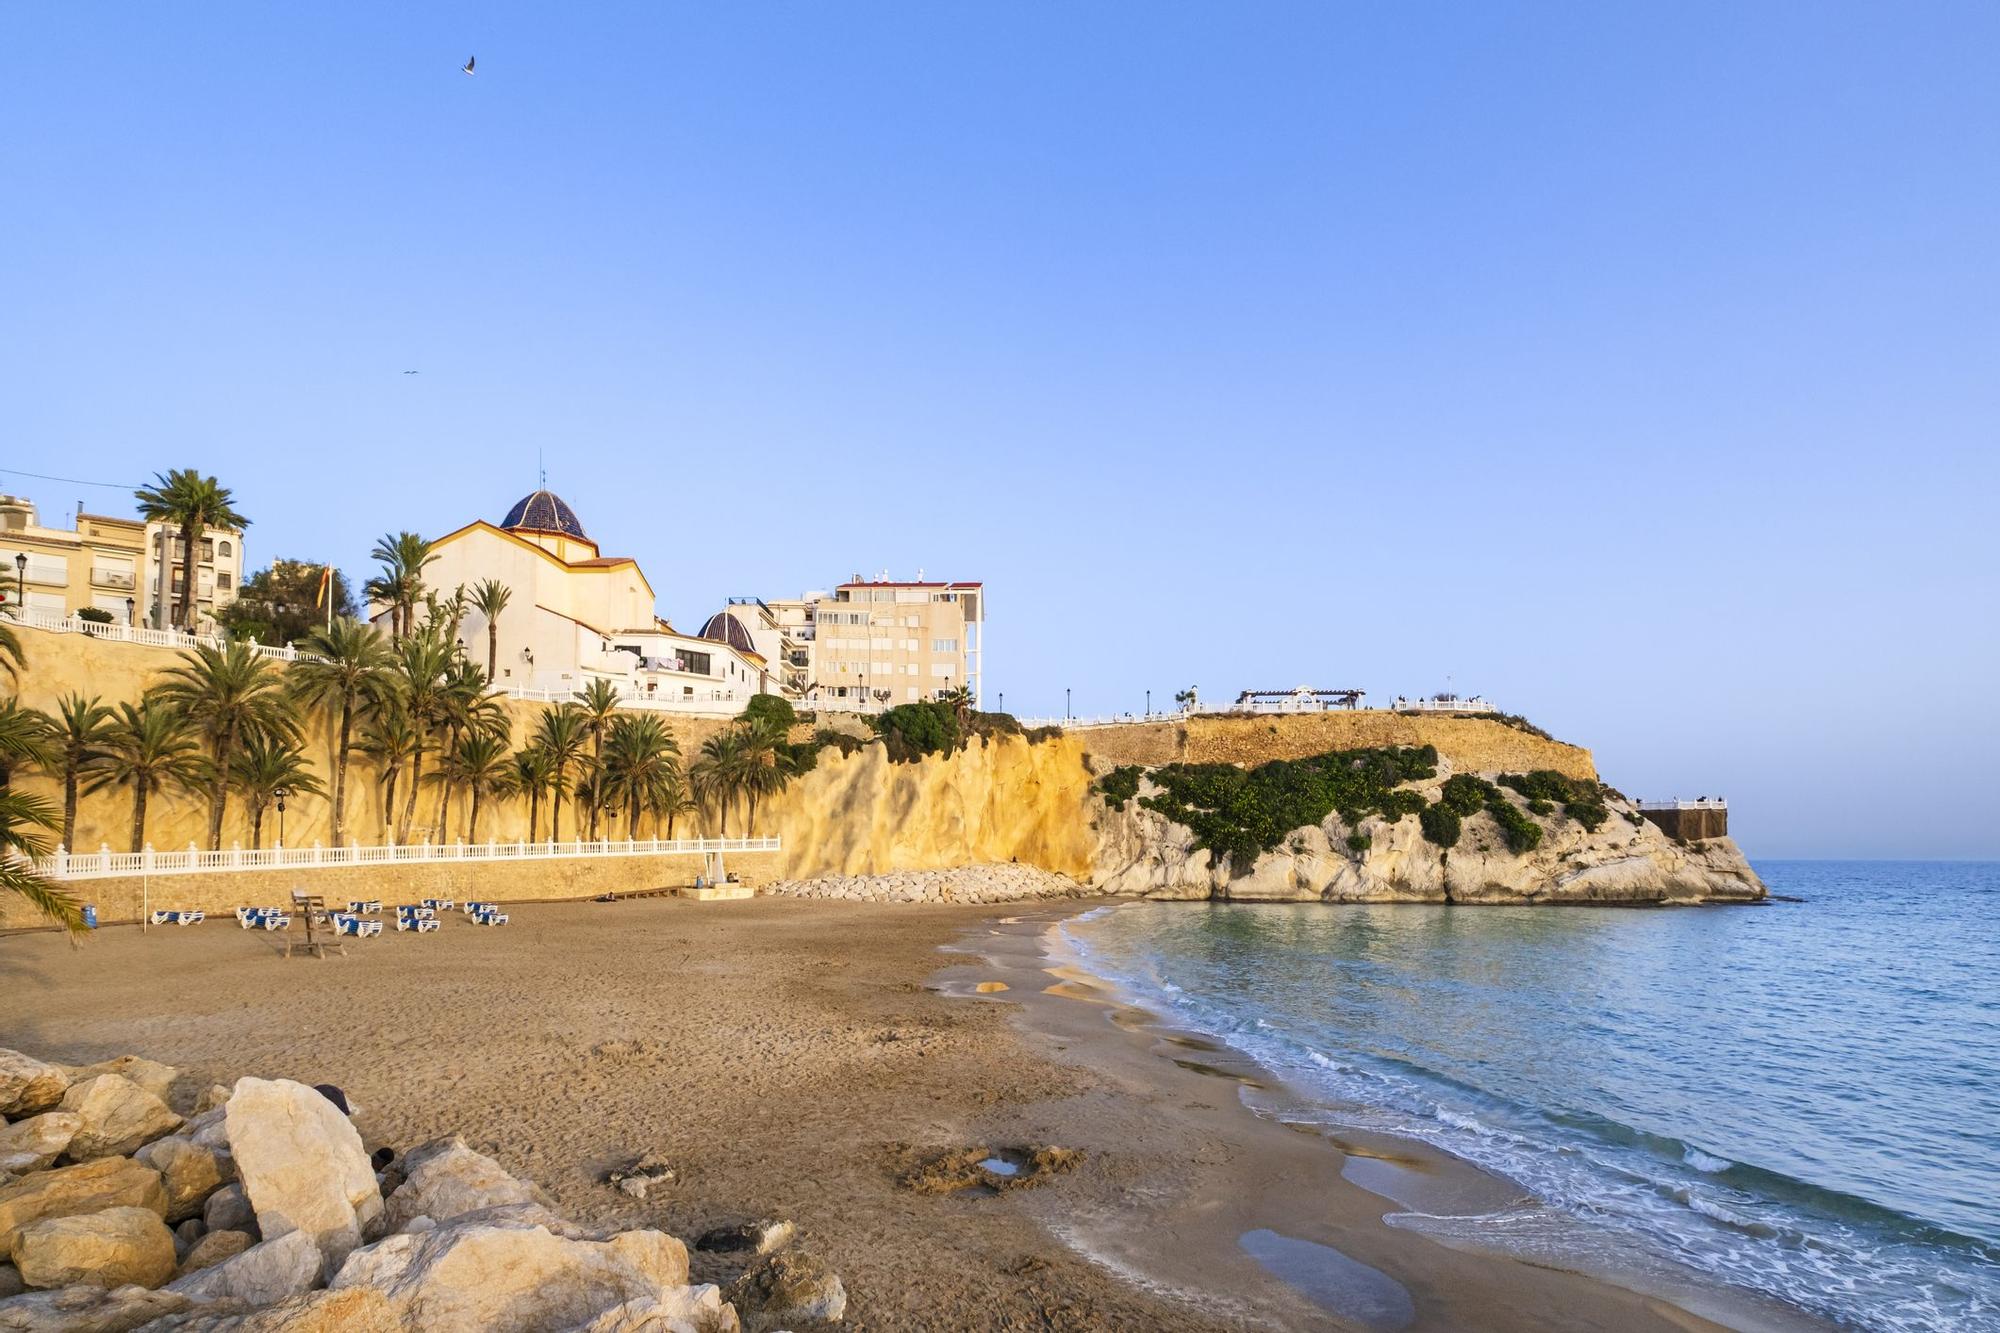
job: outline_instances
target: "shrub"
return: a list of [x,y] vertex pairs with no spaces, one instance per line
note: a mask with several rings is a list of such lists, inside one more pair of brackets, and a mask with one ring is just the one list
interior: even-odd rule
[[1137,796],[1142,769],[1135,765],[1127,765],[1115,769],[1101,778],[1093,785],[1111,808],[1122,811],[1128,802]]
[[1543,816],[1552,813],[1555,807],[1550,801],[1540,798],[1533,798],[1528,803],[1528,808],[1534,815]]
[[1050,740],[1061,738],[1064,733],[1060,725],[1052,724],[1024,730],[1022,734],[1027,741],[1032,744],[1037,744]]
[[894,707],[871,719],[871,725],[884,742],[891,762],[911,762],[930,755],[948,754],[960,748],[964,741],[956,711],[949,705],[936,701],[920,701]]
[[1442,848],[1451,848],[1457,844],[1462,834],[1462,823],[1460,815],[1450,806],[1441,802],[1425,807],[1420,816],[1420,822],[1425,839]]
[[1579,801],[1565,804],[1563,808],[1566,815],[1580,823],[1587,831],[1594,832],[1605,823],[1609,816],[1609,812],[1603,803],[1596,801]]
[[969,711],[966,715],[964,728],[968,736],[990,737],[995,736],[1017,736],[1023,734],[1023,730],[1015,716],[1006,713]]
[[1345,841],[1349,849],[1358,853],[1368,850],[1372,845],[1372,836],[1357,831],[1348,834]]
[[1548,813],[1554,804],[1560,804],[1565,814],[1593,833],[1610,817],[1603,798],[1608,790],[1600,783],[1572,779],[1551,770],[1538,770],[1525,774],[1507,774],[1500,777],[1500,783],[1529,797],[1529,808],[1537,813]]
[[748,722],[768,721],[774,728],[789,730],[798,720],[797,712],[791,702],[780,696],[769,694],[754,695],[739,716],[741,720]]
[[1500,826],[1510,850],[1518,855],[1532,850],[1538,846],[1543,836],[1543,829],[1527,813],[1504,798],[1497,796],[1487,808]]
[[1472,775],[1459,774],[1447,779],[1442,788],[1441,801],[1463,818],[1476,813],[1498,795],[1497,789],[1491,783]]
[[1380,799],[1379,812],[1384,822],[1393,824],[1410,815],[1420,815],[1427,805],[1421,793],[1400,790],[1387,793]]
[[94,606],[80,608],[76,613],[77,618],[86,622],[97,624],[110,624],[114,622],[114,616],[108,611]]
[[839,750],[843,756],[850,755],[865,746],[867,742],[861,738],[845,733],[826,728],[821,728],[815,732],[810,743],[815,752],[819,749],[830,746]]

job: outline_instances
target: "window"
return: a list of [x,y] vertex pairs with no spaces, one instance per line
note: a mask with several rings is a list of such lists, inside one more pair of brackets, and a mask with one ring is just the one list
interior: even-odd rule
[[915,686],[910,686],[906,688],[906,698],[913,701],[918,699],[920,695],[919,689]]
[[903,641],[904,651],[913,653],[919,651],[919,641],[914,639],[907,639]]
[[958,649],[958,640],[954,638],[943,638],[931,640],[931,650],[935,653],[956,653]]
[[873,661],[872,665],[875,673],[881,675],[893,674],[893,664],[888,661],[878,659]]
[[934,677],[940,677],[948,679],[952,676],[954,669],[951,664],[934,662],[930,668],[930,674]]
[[233,553],[232,545],[229,541],[225,540],[218,543],[216,549],[217,554],[222,557],[230,557]]
[[204,538],[201,545],[201,563],[212,563],[215,555],[215,544],[213,539]]

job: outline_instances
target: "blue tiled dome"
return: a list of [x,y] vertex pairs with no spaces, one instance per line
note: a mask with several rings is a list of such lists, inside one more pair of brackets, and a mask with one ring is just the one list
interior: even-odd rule
[[545,488],[529,494],[512,507],[500,525],[504,529],[525,529],[558,533],[586,540],[587,536],[574,512],[562,499]]

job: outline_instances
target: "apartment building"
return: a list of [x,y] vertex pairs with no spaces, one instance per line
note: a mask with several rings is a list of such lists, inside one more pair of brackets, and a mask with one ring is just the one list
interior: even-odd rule
[[[28,612],[63,618],[89,609],[110,616],[114,623],[168,626],[177,607],[182,574],[179,562],[183,546],[175,530],[137,519],[92,514],[79,509],[70,528],[44,526],[33,500],[0,494],[0,587],[9,605],[23,605]],[[235,598],[245,563],[241,533],[216,529],[204,537],[196,564],[196,617],[199,628],[211,625],[217,612]]]
[[964,686],[980,702],[984,593],[981,582],[857,580],[839,585],[830,595],[811,595],[797,603],[771,604],[781,622],[796,613],[802,621],[799,639],[810,662],[809,701],[820,707],[872,711],[930,698]]

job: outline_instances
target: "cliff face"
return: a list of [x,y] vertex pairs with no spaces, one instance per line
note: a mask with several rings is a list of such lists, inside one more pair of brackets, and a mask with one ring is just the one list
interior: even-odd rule
[[[1460,843],[1448,851],[1425,840],[1414,817],[1388,824],[1378,817],[1363,819],[1360,830],[1372,843],[1359,853],[1346,847],[1349,829],[1333,815],[1321,825],[1299,829],[1238,876],[1224,859],[1194,847],[1191,831],[1131,801],[1122,812],[1105,807],[1098,821],[1093,876],[1096,887],[1109,894],[1252,901],[1400,902],[1508,904],[1749,902],[1764,898],[1766,890],[1732,840],[1724,838],[1686,846],[1676,844],[1625,802],[1606,800],[1612,816],[1594,833],[1563,816],[1544,818],[1544,838],[1536,850],[1519,856],[1507,848],[1496,823],[1484,812],[1466,818]],[[1437,779],[1414,787],[1434,801],[1451,766],[1441,762]]]
[[759,813],[759,833],[777,833],[783,840],[782,875],[793,880],[922,870],[1018,861],[1085,881],[1093,871],[1093,816],[1100,803],[1089,789],[1092,779],[1079,744],[1069,737],[1031,744],[1017,737],[975,743],[954,755],[892,764],[879,744],[846,756],[824,749],[815,768]]

